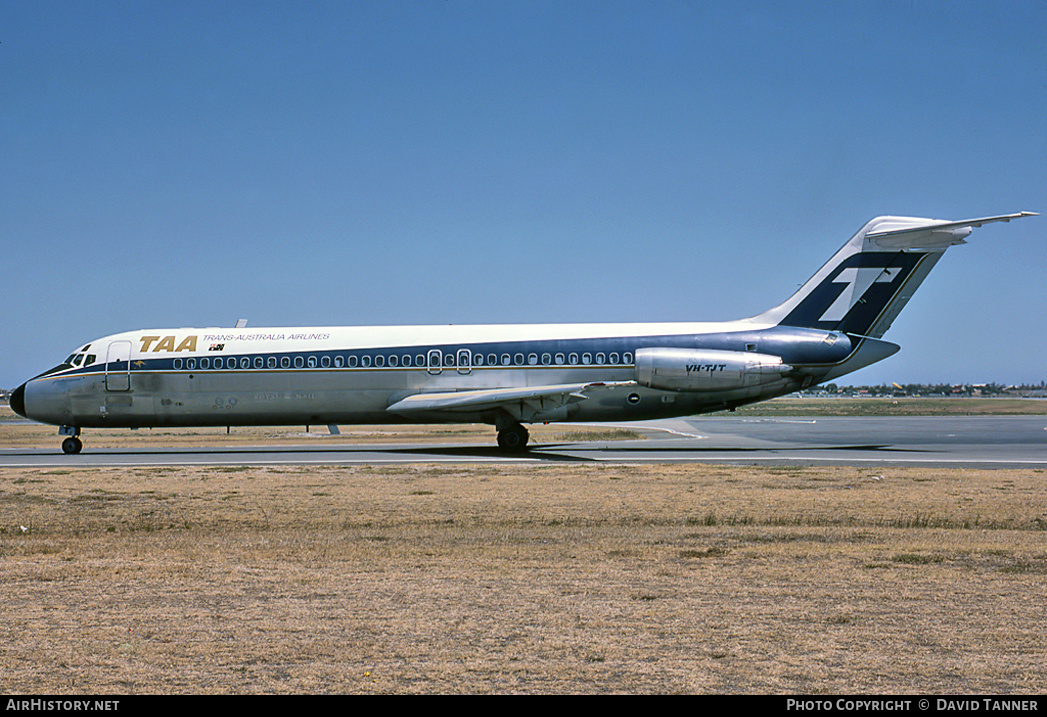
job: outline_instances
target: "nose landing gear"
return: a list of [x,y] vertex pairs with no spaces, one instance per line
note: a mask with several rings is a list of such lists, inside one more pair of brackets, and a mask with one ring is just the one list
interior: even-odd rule
[[65,454],[77,454],[81,452],[83,445],[79,437],[80,431],[79,427],[67,426],[61,426],[58,434],[67,436],[62,443],[62,449]]

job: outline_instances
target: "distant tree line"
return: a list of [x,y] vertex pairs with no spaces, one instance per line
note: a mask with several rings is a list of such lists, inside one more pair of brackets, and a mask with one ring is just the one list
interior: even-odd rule
[[827,395],[885,397],[947,397],[970,396],[986,397],[990,396],[1009,397],[1047,397],[1047,384],[1043,380],[1038,384],[1015,384],[1007,385],[996,383],[964,384],[953,384],[939,383],[935,384],[897,383],[874,385],[841,385],[830,383],[813,387],[800,392],[804,396]]

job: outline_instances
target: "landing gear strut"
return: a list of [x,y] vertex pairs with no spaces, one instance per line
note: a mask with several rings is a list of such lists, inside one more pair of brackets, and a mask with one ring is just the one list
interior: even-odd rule
[[83,447],[82,441],[79,439],[80,429],[72,426],[61,426],[58,434],[67,436],[62,443],[62,449],[65,454],[76,454],[80,453]]
[[526,428],[518,423],[513,423],[499,430],[497,437],[499,448],[505,452],[523,452],[527,450],[527,443],[529,438],[529,434]]

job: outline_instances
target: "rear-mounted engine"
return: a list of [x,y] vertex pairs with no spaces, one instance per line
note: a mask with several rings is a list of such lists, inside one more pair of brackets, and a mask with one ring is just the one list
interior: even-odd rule
[[636,381],[644,386],[656,389],[680,391],[720,391],[755,387],[783,380],[792,369],[777,356],[751,352],[663,348],[646,348],[635,351]]

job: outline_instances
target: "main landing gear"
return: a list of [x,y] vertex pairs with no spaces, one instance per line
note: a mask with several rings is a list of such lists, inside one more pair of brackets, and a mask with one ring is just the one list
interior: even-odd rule
[[59,430],[60,435],[64,435],[68,436],[62,441],[62,449],[65,454],[77,454],[81,452],[83,445],[79,437],[80,429],[76,427],[66,426],[62,426]]
[[526,428],[518,423],[513,423],[502,428],[498,431],[497,438],[499,448],[504,452],[525,452],[527,449],[527,443],[529,438],[529,434]]

